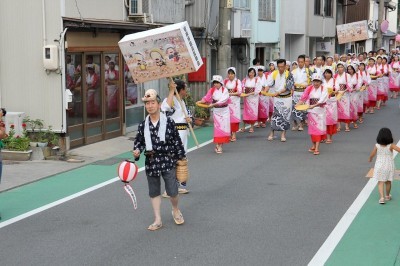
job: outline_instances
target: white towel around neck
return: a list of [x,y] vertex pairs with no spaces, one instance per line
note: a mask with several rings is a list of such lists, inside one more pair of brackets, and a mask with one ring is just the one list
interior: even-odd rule
[[[150,116],[148,115],[145,120],[144,134],[146,146],[146,151],[151,151],[153,150],[151,136],[149,125],[150,121]],[[158,131],[158,138],[159,136],[161,142],[165,142],[165,135],[166,131],[167,119],[166,115],[164,113],[160,113],[160,125]]]

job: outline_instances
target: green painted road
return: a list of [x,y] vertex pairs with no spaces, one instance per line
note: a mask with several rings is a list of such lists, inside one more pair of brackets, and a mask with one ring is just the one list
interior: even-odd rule
[[[110,180],[117,176],[116,164],[112,165],[99,165],[91,164],[75,169],[45,178],[35,182],[0,193],[0,208],[2,216],[1,222],[3,222],[51,203],[80,192],[84,190]],[[213,127],[207,126],[196,129],[195,133],[200,144],[208,141],[213,138]],[[128,151],[112,158],[132,159],[132,153]],[[139,168],[144,166],[144,155],[137,163]],[[188,148],[195,147],[193,138],[189,138]]]
[[[348,266],[360,265],[367,266],[380,266],[395,265],[400,266],[400,181],[395,180],[392,185],[392,192],[393,200],[383,205],[378,204],[379,195],[376,187],[362,208],[329,258],[325,265],[330,266]],[[400,170],[400,153],[395,157],[396,169]]]

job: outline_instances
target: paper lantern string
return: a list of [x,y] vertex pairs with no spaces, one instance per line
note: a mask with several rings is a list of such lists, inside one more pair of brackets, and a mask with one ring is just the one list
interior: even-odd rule
[[125,184],[124,187],[124,188],[126,192],[130,197],[131,198],[135,211],[137,208],[137,203],[136,196],[132,188],[129,184]]

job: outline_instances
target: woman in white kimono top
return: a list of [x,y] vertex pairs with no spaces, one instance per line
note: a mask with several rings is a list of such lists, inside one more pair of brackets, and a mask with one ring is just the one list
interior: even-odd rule
[[358,128],[357,122],[358,120],[358,107],[360,103],[362,105],[362,103],[363,102],[359,103],[359,99],[360,99],[359,95],[361,95],[360,89],[362,85],[362,78],[356,73],[355,68],[353,65],[348,65],[347,69],[349,76],[348,84],[351,89],[350,96],[350,114],[353,125],[355,129]]
[[392,98],[396,99],[400,90],[400,66],[399,55],[394,55],[392,59],[392,61],[390,65],[390,82],[389,86],[390,90],[392,93],[391,98]]
[[360,98],[362,98],[358,101],[363,104],[362,105],[357,107],[359,108],[358,109],[359,123],[363,123],[364,120],[363,117],[364,112],[366,112],[368,103],[368,88],[371,82],[370,74],[366,71],[365,67],[366,67],[364,62],[361,62],[358,69],[358,74],[362,81],[362,86],[363,90],[360,94]]
[[254,124],[257,122],[258,118],[259,92],[260,93],[262,89],[262,85],[261,80],[257,75],[255,67],[250,67],[248,70],[248,76],[242,80],[242,90],[244,94],[243,98],[244,98],[243,118],[244,126],[241,130],[242,133],[246,130],[244,128],[246,124],[250,124],[249,134],[254,132]]
[[214,75],[212,79],[213,87],[209,89],[206,95],[199,101],[196,103],[208,103],[210,108],[215,108],[213,109],[214,131],[214,143],[216,143],[215,151],[218,155],[222,153],[222,144],[230,142],[230,113],[228,105],[230,101],[228,89],[223,87],[223,78],[219,75]]
[[[268,96],[262,95],[260,92],[259,96],[258,115],[258,124],[254,127],[260,127],[260,126],[264,128],[266,127],[266,123],[269,116],[269,107],[270,97]],[[266,78],[264,72],[264,66],[257,66],[258,72],[258,76],[261,80],[262,88],[262,90],[265,90],[266,82]]]
[[166,113],[167,116],[171,117],[174,121],[182,142],[184,146],[185,152],[187,152],[188,134],[188,122],[190,122],[190,118],[186,119],[188,116],[186,105],[182,99],[186,97],[186,85],[184,81],[180,80],[175,80],[176,88],[180,96],[182,104],[184,108],[183,110],[181,106],[178,99],[175,95],[174,91],[174,86],[170,86],[170,93],[168,97],[164,99],[161,106],[161,110]]
[[315,155],[319,155],[319,150],[320,142],[326,139],[326,114],[325,105],[328,98],[328,90],[322,86],[322,77],[318,73],[314,73],[312,77],[313,85],[309,86],[304,92],[300,100],[297,105],[308,103],[310,107],[308,111],[308,132],[311,137],[312,147],[308,150]]
[[230,97],[229,109],[230,113],[231,140],[232,142],[236,142],[236,133],[239,129],[239,125],[241,120],[241,106],[240,104],[241,100],[240,96],[242,92],[242,84],[240,80],[236,78],[236,70],[233,66],[227,69],[227,77],[224,81],[224,87],[228,90]]
[[109,61],[108,66],[109,64],[109,68],[105,71],[105,80],[107,91],[106,89],[107,101],[107,117],[113,117],[115,116],[117,111],[118,111],[118,99],[119,101],[118,87],[119,73],[115,68],[115,62],[113,61]]
[[376,106],[377,100],[377,92],[379,85],[378,81],[378,77],[381,75],[376,66],[375,62],[376,62],[375,58],[371,57],[368,62],[368,67],[367,65],[366,69],[371,78],[371,83],[369,84],[368,91],[368,104],[366,112],[367,113],[373,114],[374,112],[374,107]]
[[329,96],[328,94],[328,99],[327,99],[325,108],[326,110],[326,130],[327,138],[326,143],[329,144],[333,143],[332,137],[337,133],[338,114],[337,113],[337,101],[335,93],[333,87],[334,89],[334,82],[333,73],[330,69],[326,69],[324,72],[324,79],[322,85],[323,87],[327,89]]
[[390,66],[388,63],[388,61],[387,56],[383,56],[382,61],[382,63],[384,67],[383,75],[384,93],[384,98],[382,101],[382,105],[384,106],[386,105],[386,101],[389,99],[388,97],[390,89],[389,90],[390,84],[390,77],[389,79],[390,71]]
[[344,64],[339,62],[337,66],[338,72],[334,77],[335,83],[334,88],[335,92],[343,93],[343,95],[338,102],[338,124],[337,131],[341,131],[341,122],[345,122],[345,131],[348,132],[350,131],[349,124],[351,122],[350,103],[350,97],[349,93],[353,90],[350,87],[348,82],[350,78],[349,75],[345,71]]
[[378,81],[377,100],[376,109],[379,110],[381,105],[385,100],[385,94],[387,89],[389,85],[389,80],[388,78],[389,70],[386,64],[383,63],[383,59],[382,55],[377,57],[377,62],[376,66],[380,74],[378,77]]
[[[176,85],[176,89],[181,99],[182,107],[179,101],[175,94],[175,88],[174,84],[170,84],[170,89],[168,97],[164,99],[161,105],[161,110],[175,122],[175,126],[178,131],[180,137],[183,145],[185,153],[187,152],[188,140],[189,131],[188,130],[188,123],[191,123],[191,120],[188,116],[186,104],[183,100],[187,94],[186,85],[184,81],[179,79],[173,80]],[[179,183],[178,192],[180,194],[185,194],[189,193],[186,182],[181,182],[183,183]],[[168,197],[166,192],[161,195],[166,198]]]

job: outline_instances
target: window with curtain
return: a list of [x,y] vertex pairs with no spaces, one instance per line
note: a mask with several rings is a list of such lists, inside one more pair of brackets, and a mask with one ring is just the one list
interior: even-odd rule
[[328,17],[332,17],[333,15],[333,1],[331,0],[324,0],[324,15]]
[[314,3],[314,15],[330,17],[334,16],[333,15],[333,1],[331,0],[315,0]]
[[322,0],[314,0],[314,15],[322,15]]
[[246,9],[250,9],[250,0],[234,0],[234,6],[235,8]]
[[259,0],[258,6],[259,10],[259,20],[274,21],[276,21],[276,0]]

